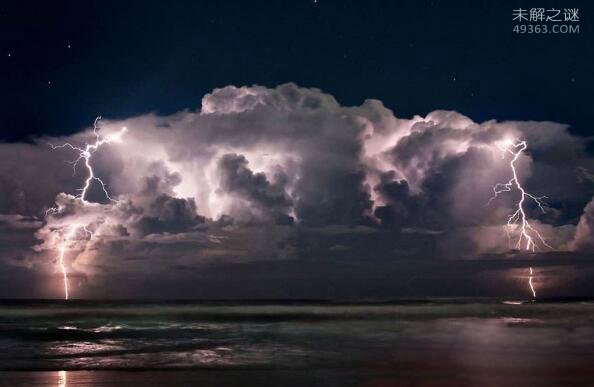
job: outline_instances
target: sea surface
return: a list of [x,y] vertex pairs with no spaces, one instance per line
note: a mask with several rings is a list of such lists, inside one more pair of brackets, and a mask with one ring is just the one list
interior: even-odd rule
[[240,302],[184,302],[0,301],[0,385],[53,385],[57,386],[94,385],[204,385],[305,386],[309,385],[350,386],[434,385],[501,386],[520,385],[525,386],[594,385],[594,302],[584,300],[571,302],[525,302],[509,300],[424,300],[384,303],[348,303],[280,301]]

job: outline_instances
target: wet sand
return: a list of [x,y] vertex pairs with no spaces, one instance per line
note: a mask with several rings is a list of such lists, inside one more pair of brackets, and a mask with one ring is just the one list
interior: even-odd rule
[[594,304],[590,302],[570,303],[435,303],[372,305],[204,305],[101,305],[37,306],[29,304],[5,307],[0,315],[0,386],[255,386],[259,387],[348,386],[458,386],[503,387],[594,386]]
[[588,359],[579,367],[563,365],[563,359],[559,357],[557,366],[544,368],[516,367],[509,369],[487,366],[471,369],[448,367],[446,363],[438,365],[402,364],[390,369],[313,369],[291,370],[191,370],[101,371],[12,371],[0,372],[0,386],[51,386],[62,387],[85,386],[215,386],[229,387],[234,386],[281,386],[285,387],[322,386],[356,386],[373,387],[396,386],[524,386],[592,386],[594,382],[594,369],[587,364]]

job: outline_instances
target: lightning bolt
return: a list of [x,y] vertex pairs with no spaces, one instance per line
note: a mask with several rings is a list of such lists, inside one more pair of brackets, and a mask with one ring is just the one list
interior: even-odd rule
[[68,272],[65,264],[64,259],[68,246],[69,241],[70,241],[76,232],[76,228],[71,227],[64,237],[64,239],[59,247],[59,253],[58,264],[62,273],[63,277],[64,294],[65,300],[69,300],[69,289]]
[[[520,250],[523,248],[529,251],[535,251],[539,244],[552,249],[535,227],[530,223],[526,214],[525,205],[529,202],[535,203],[542,212],[545,212],[543,199],[547,196],[535,196],[527,192],[519,181],[516,167],[516,163],[521,154],[527,149],[527,141],[515,141],[507,140],[502,143],[497,144],[503,155],[508,154],[512,156],[509,164],[512,174],[511,179],[506,183],[497,183],[493,188],[494,194],[489,203],[503,193],[517,190],[520,194],[520,198],[515,207],[515,211],[509,216],[506,227],[506,232],[511,245],[511,238],[510,231],[517,231],[519,236],[515,245],[516,249]],[[528,284],[534,298],[536,298],[536,293],[533,282],[533,268],[530,266]]]
[[[107,199],[111,201],[116,202],[109,194],[105,183],[100,178],[95,175],[91,162],[92,155],[104,144],[108,144],[114,141],[119,141],[128,128],[124,127],[119,131],[106,137],[100,135],[98,131],[98,126],[102,116],[98,116],[95,120],[93,126],[93,132],[95,139],[94,143],[86,143],[84,147],[75,146],[68,142],[60,145],[49,145],[53,149],[69,148],[78,152],[78,157],[70,163],[73,165],[73,176],[76,172],[76,168],[80,161],[82,160],[87,171],[87,177],[82,188],[78,189],[79,193],[76,197],[81,199],[83,205],[89,203],[85,198],[93,181],[95,181],[99,183]],[[59,253],[58,260],[58,265],[63,277],[64,295],[65,300],[69,300],[69,286],[68,271],[65,262],[65,256],[71,245],[73,240],[80,229],[81,229],[92,238],[93,234],[86,226],[77,224],[69,226],[58,248]],[[50,208],[46,214],[59,212],[60,208]]]
[[68,273],[67,268],[65,262],[65,256],[73,240],[76,235],[81,229],[91,238],[93,234],[86,226],[82,225],[73,225],[68,227],[67,231],[64,235],[63,239],[58,248],[59,253],[58,260],[58,265],[62,274],[63,278],[64,294],[64,299],[67,300],[69,299],[69,286]]
[[529,269],[529,281],[528,281],[531,292],[532,292],[533,298],[536,298],[536,292],[533,283],[533,270],[531,266]]
[[50,144],[52,149],[69,148],[78,152],[78,158],[69,163],[73,164],[73,174],[75,174],[78,163],[83,160],[88,173],[87,177],[82,188],[78,189],[80,193],[77,197],[81,198],[82,202],[86,202],[86,195],[93,181],[97,181],[100,185],[107,199],[114,201],[110,196],[107,190],[106,184],[98,177],[95,174],[90,162],[92,156],[102,145],[111,143],[113,141],[119,141],[128,128],[124,127],[119,131],[106,137],[101,136],[98,131],[98,124],[101,119],[101,115],[94,120],[93,133],[95,136],[95,142],[91,144],[85,144],[84,148],[75,146],[68,142],[57,146]]

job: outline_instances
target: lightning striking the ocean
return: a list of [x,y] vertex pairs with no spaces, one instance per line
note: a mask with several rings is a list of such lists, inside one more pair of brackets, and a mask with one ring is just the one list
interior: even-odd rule
[[[114,141],[120,141],[122,136],[127,129],[124,127],[118,132],[106,137],[101,136],[98,131],[98,124],[101,119],[101,115],[95,119],[93,127],[93,133],[95,137],[95,142],[85,144],[84,148],[67,143],[55,146],[50,144],[52,149],[68,148],[78,152],[78,157],[72,162],[74,175],[78,164],[82,159],[88,174],[84,182],[84,186],[76,191],[80,192],[77,198],[80,198],[83,204],[87,204],[86,196],[93,180],[99,183],[107,199],[116,202],[109,194],[106,185],[100,178],[96,176],[91,163],[92,156],[102,145],[110,143]],[[65,256],[70,247],[74,238],[80,229],[92,237],[92,233],[85,225],[71,225],[68,229],[61,241],[59,247],[58,265],[63,277],[64,295],[65,300],[69,300],[69,285],[68,272],[65,260]],[[46,213],[54,213],[60,210],[58,208],[51,208]]]
[[532,292],[533,298],[536,298],[536,292],[533,283],[533,270],[531,266],[529,269],[529,281],[528,281],[531,292]]
[[[522,185],[519,180],[516,168],[516,163],[520,156],[527,148],[527,141],[521,141],[515,142],[507,140],[502,143],[497,145],[504,154],[509,153],[512,157],[509,164],[512,174],[512,178],[506,183],[498,183],[493,187],[494,195],[489,202],[497,198],[499,194],[506,192],[510,192],[515,189],[520,193],[520,198],[515,206],[516,210],[509,216],[506,227],[506,232],[511,243],[511,232],[517,231],[518,239],[515,245],[515,249],[522,250],[535,251],[539,244],[552,249],[552,248],[533,225],[529,222],[525,208],[527,202],[531,201],[537,205],[540,210],[545,213],[543,200],[547,196],[535,196],[527,192]],[[534,299],[536,297],[536,293],[533,282],[533,268],[530,266],[528,283]]]
[[69,230],[66,234],[63,241],[59,247],[59,254],[58,263],[63,276],[64,292],[64,296],[67,301],[69,298],[69,287],[68,274],[66,266],[64,260],[69,241],[71,240],[77,229],[71,226]]

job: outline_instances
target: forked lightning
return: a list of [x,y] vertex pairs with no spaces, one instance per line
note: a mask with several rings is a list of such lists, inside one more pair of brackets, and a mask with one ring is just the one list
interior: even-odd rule
[[[115,201],[108,193],[106,185],[100,178],[96,176],[91,163],[92,156],[102,145],[111,143],[113,141],[120,141],[122,136],[127,129],[124,127],[118,132],[106,137],[101,136],[98,131],[98,124],[101,119],[100,116],[95,119],[93,127],[93,133],[95,137],[95,142],[90,144],[85,144],[84,148],[75,146],[70,143],[66,143],[55,146],[50,144],[52,149],[67,148],[74,150],[78,152],[78,157],[72,162],[74,173],[76,173],[76,167],[82,159],[86,168],[88,173],[87,177],[82,188],[78,189],[80,193],[77,197],[81,199],[83,206],[87,204],[86,196],[93,180],[99,183],[107,199],[111,201]],[[65,260],[65,255],[77,233],[82,229],[87,234],[92,235],[85,225],[80,225],[76,224],[70,226],[65,234],[63,239],[60,243],[59,248],[58,264],[63,277],[64,291],[64,299],[69,300],[69,287],[68,272]],[[51,208],[48,212],[57,212],[58,208]]]
[[[516,163],[523,151],[527,149],[527,141],[515,141],[507,140],[497,145],[501,151],[512,156],[509,164],[512,174],[511,179],[506,183],[498,183],[493,187],[494,195],[489,202],[497,198],[499,194],[506,192],[510,192],[515,189],[520,193],[520,197],[515,206],[515,211],[509,216],[506,227],[506,231],[511,242],[511,232],[517,231],[518,237],[515,247],[519,250],[522,249],[531,251],[535,251],[538,246],[541,245],[552,249],[536,228],[530,223],[526,214],[525,206],[531,201],[536,204],[541,211],[545,213],[543,200],[547,196],[535,196],[527,192],[522,185],[519,180],[516,167]],[[534,298],[536,298],[536,292],[533,283],[533,270],[531,266],[529,269],[529,286]]]

